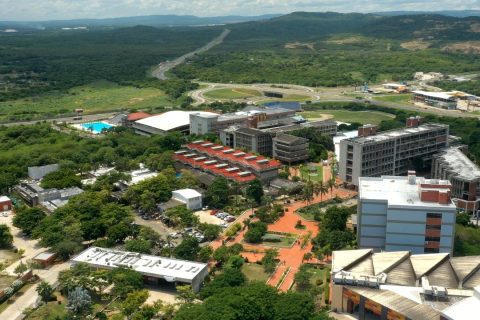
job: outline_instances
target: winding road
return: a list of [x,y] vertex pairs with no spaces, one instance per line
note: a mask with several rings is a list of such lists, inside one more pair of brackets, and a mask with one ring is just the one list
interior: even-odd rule
[[229,29],[225,29],[220,35],[202,47],[195,50],[173,60],[169,61],[161,62],[152,72],[152,76],[160,80],[164,80],[168,79],[165,73],[175,67],[183,63],[188,59],[192,57],[197,54],[203,53],[220,44],[221,44],[231,31]]

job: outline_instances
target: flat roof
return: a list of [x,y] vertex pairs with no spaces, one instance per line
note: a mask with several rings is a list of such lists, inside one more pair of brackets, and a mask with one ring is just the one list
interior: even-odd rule
[[480,179],[480,168],[463,153],[460,147],[451,147],[434,156],[438,159],[442,159],[444,163],[446,163],[451,171],[455,173],[455,178],[459,178],[465,180]]
[[202,196],[199,192],[193,189],[179,189],[172,192],[180,195],[183,197],[188,199],[200,197]]
[[459,320],[472,319],[476,318],[475,314],[480,310],[480,286],[474,288],[474,295],[459,302],[442,310],[442,316],[450,320]]
[[4,202],[11,201],[11,199],[9,197],[5,196],[0,196],[0,202]]
[[445,209],[456,210],[456,206],[451,202],[447,204],[442,204],[435,202],[426,202],[420,200],[420,184],[445,185],[451,185],[449,181],[443,180],[426,179],[422,177],[416,177],[416,184],[408,184],[408,177],[404,176],[383,176],[381,177],[359,177],[359,199],[364,200],[380,200],[387,201],[389,206],[401,206],[420,207],[441,208]]
[[359,136],[354,138],[344,139],[350,141],[363,144],[363,143],[383,141],[392,139],[391,140],[412,134],[416,134],[432,130],[439,129],[444,129],[449,127],[448,125],[432,123],[424,124],[417,127],[399,129],[381,132],[371,136],[363,137]]
[[55,256],[57,254],[52,252],[46,251],[41,253],[40,253],[36,255],[33,259],[34,260],[47,260]]
[[168,131],[190,125],[190,115],[193,114],[207,115],[214,116],[219,116],[216,114],[211,112],[195,111],[182,111],[177,110],[173,111],[170,111],[157,115],[142,119],[134,122],[140,124],[164,131]]
[[83,262],[98,268],[102,268],[111,269],[122,266],[130,268],[144,275],[159,278],[163,278],[170,282],[177,281],[186,282],[190,282],[205,269],[208,265],[204,263],[200,263],[191,261],[174,259],[131,252],[95,247],[90,247],[79,254],[72,259],[73,262],[79,263]]

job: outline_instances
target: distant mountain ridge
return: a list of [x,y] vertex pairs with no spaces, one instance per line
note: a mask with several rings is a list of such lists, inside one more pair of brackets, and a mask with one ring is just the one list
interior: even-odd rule
[[410,15],[439,15],[455,17],[462,18],[473,16],[480,16],[480,10],[443,10],[441,11],[393,11],[377,12],[373,12],[373,14],[387,16]]
[[191,15],[160,15],[142,16],[96,19],[84,19],[62,20],[38,21],[0,21],[0,28],[41,29],[70,28],[79,27],[129,27],[138,25],[142,25],[155,27],[182,26],[205,26],[212,25],[229,24],[253,21],[263,20],[281,16],[280,14],[266,14],[268,15],[250,16],[229,16],[207,17],[199,17]]

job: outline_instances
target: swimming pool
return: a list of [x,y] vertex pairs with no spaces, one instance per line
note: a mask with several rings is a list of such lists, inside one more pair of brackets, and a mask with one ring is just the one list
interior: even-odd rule
[[87,123],[81,124],[82,129],[91,132],[95,134],[100,134],[103,130],[107,130],[113,127],[114,126],[105,122],[90,122],[92,123]]

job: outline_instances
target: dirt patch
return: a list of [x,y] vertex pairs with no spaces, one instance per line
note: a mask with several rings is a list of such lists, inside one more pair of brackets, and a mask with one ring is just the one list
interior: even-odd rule
[[144,98],[131,98],[129,101],[130,104],[133,104],[144,101]]
[[314,43],[305,43],[295,42],[293,43],[286,43],[284,47],[287,49],[298,49],[305,48],[309,49],[313,51],[315,51]]
[[359,37],[347,37],[349,38],[339,39],[332,39],[325,42],[330,43],[342,45],[355,44],[356,44],[364,42],[365,40]]
[[217,225],[220,223],[221,223],[225,222],[214,215],[211,215],[211,210],[207,210],[205,211],[198,211],[194,213],[199,219],[201,223],[205,223]]
[[442,51],[459,53],[470,54],[480,54],[480,41],[468,41],[466,42],[460,42],[447,45],[442,48]]
[[475,33],[480,33],[480,23],[472,23],[470,26],[470,30],[468,31]]
[[416,40],[414,41],[412,41],[401,43],[401,47],[408,50],[413,51],[424,50],[430,47],[431,43],[426,41]]

